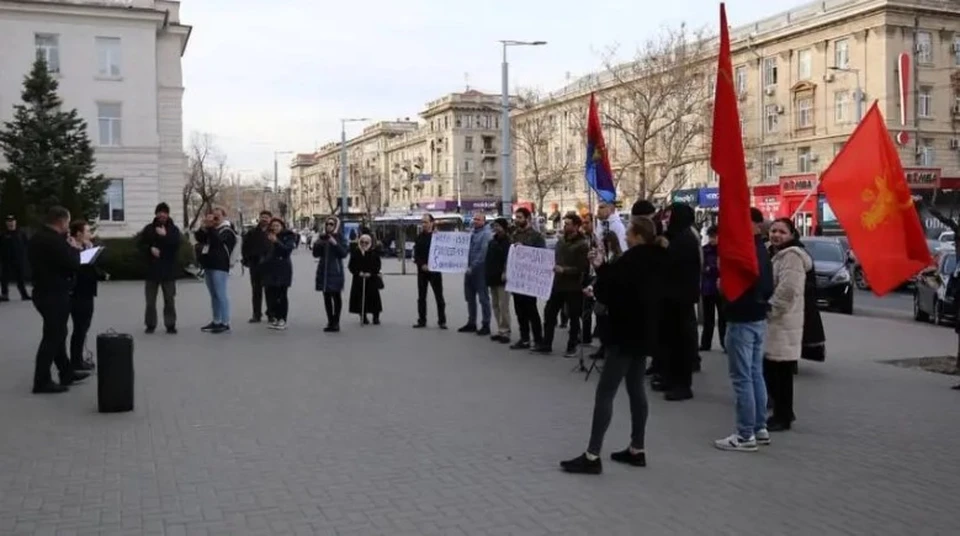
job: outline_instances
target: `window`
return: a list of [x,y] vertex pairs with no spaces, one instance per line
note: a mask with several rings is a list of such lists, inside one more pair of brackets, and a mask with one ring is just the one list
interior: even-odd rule
[[465,152],[473,152],[473,137],[471,136],[466,136],[464,140],[464,148]]
[[952,46],[954,62],[954,66],[960,66],[960,36],[954,38]]
[[36,57],[45,61],[48,67],[48,71],[52,73],[60,73],[59,43],[59,36],[55,34],[35,34],[35,41]]
[[461,116],[458,113],[455,117],[455,128],[461,128],[462,126]]
[[121,42],[120,38],[106,37],[96,37],[95,42],[98,61],[98,75],[105,77],[119,77],[121,73],[120,55],[121,49]]
[[779,106],[774,104],[764,106],[765,114],[765,128],[767,133],[775,133],[778,131],[779,115]]
[[845,69],[849,68],[849,61],[850,57],[849,46],[849,42],[846,38],[835,42],[834,45],[834,66],[840,69]]
[[928,86],[924,86],[920,88],[918,95],[918,117],[928,118],[932,117],[932,88]]
[[926,138],[921,140],[918,162],[919,165],[925,167],[933,167],[935,162],[934,139]]
[[474,171],[473,161],[470,159],[465,159],[463,163],[463,171],[468,173]]
[[99,220],[106,222],[121,222],[125,221],[124,205],[124,185],[122,179],[110,179],[101,204],[100,211]]
[[796,102],[797,110],[797,128],[809,128],[813,126],[813,101],[812,97],[799,98]]
[[99,144],[103,146],[117,146],[121,145],[122,105],[115,103],[98,103]]
[[798,173],[808,173],[812,172],[812,153],[810,147],[800,147],[798,150]]
[[764,162],[764,178],[771,179],[778,176],[778,170],[777,157],[775,152],[767,152]]
[[844,142],[835,142],[833,145],[833,156],[836,157],[840,152],[844,146]]
[[812,51],[808,49],[809,50],[802,50],[798,52],[797,60],[798,70],[798,80],[809,80],[812,76]]
[[834,93],[835,117],[835,122],[838,124],[846,124],[850,119],[850,110],[851,106],[850,91],[838,91]]
[[916,46],[917,52],[916,56],[918,64],[933,64],[932,36],[930,32],[921,31],[916,33]]
[[747,66],[738,66],[735,70],[735,89],[738,94],[742,94],[746,92],[747,88]]
[[777,60],[774,56],[770,58],[765,58],[763,64],[764,68],[763,79],[765,86],[776,85],[777,83]]

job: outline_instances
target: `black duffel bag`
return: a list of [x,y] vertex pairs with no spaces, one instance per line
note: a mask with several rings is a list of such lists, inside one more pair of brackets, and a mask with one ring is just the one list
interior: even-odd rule
[[97,355],[98,406],[101,413],[111,413],[132,411],[134,407],[134,376],[133,355],[134,349],[133,336],[109,331],[98,335],[96,343]]

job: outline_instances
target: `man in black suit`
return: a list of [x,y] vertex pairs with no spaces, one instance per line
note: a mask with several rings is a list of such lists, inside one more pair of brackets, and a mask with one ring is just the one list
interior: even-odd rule
[[[58,206],[50,209],[45,217],[45,224],[30,240],[27,247],[27,255],[32,269],[33,291],[33,303],[43,319],[42,338],[37,352],[33,393],[60,393],[66,391],[68,386],[89,376],[87,372],[73,370],[68,359],[66,344],[71,306],[70,297],[76,274],[80,267],[80,253],[82,246],[72,237],[67,236],[71,216],[67,209]],[[54,384],[50,370],[51,364],[56,364],[60,382]]]
[[16,217],[8,214],[5,219],[5,227],[0,233],[0,301],[9,301],[9,285],[13,280],[16,284],[22,300],[29,300],[30,297],[26,289],[24,280],[25,272],[27,238],[24,232],[18,228]]

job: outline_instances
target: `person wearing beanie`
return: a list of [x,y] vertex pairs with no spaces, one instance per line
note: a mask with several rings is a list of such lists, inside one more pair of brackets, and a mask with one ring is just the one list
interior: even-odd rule
[[158,325],[157,310],[157,300],[158,292],[162,292],[163,300],[163,322],[167,332],[171,334],[176,333],[177,314],[175,305],[176,283],[178,272],[177,260],[181,242],[181,233],[170,217],[170,209],[167,203],[162,202],[157,205],[153,221],[141,230],[137,238],[137,245],[147,264],[147,271],[145,279],[145,289],[146,301],[144,321],[146,334],[154,333]]
[[497,325],[497,332],[490,337],[493,341],[505,344],[511,342],[511,328],[510,299],[506,289],[506,267],[511,245],[511,240],[508,233],[509,223],[507,219],[500,217],[495,219],[492,225],[493,235],[488,245],[485,260],[485,279],[490,291],[493,312]]
[[664,231],[662,223],[660,219],[656,217],[658,211],[654,205],[649,200],[641,199],[634,203],[631,209],[631,217],[647,217],[654,220],[658,236],[662,235]]

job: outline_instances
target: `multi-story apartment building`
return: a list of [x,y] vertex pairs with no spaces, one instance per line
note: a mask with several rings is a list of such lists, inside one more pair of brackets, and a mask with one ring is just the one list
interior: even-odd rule
[[183,87],[181,62],[192,28],[180,23],[178,0],[0,0],[0,121],[12,119],[13,105],[19,102],[22,82],[38,55],[43,57],[59,82],[59,92],[65,107],[76,108],[89,126],[89,134],[95,147],[97,170],[110,180],[97,225],[101,236],[130,236],[151,220],[157,202],[167,201],[179,222],[186,163],[182,138],[182,103]]
[[[810,219],[817,197],[806,195],[843,145],[857,123],[857,95],[864,114],[876,100],[891,132],[897,136],[902,162],[916,188],[938,186],[942,176],[960,177],[960,3],[929,0],[829,0],[805,4],[791,11],[732,29],[731,34],[735,84],[739,93],[741,124],[747,150],[748,172],[757,197],[780,197],[771,213],[791,214],[799,209]],[[528,111],[517,112],[513,122],[529,120],[530,114],[557,114],[556,110],[584,110],[589,92],[595,90],[601,103],[617,89],[606,73],[596,74],[561,90]],[[703,142],[690,144],[691,161],[673,180],[665,181],[658,195],[694,199],[704,197],[691,189],[710,189],[717,180],[707,164],[707,148]],[[570,170],[579,187],[554,193],[547,199],[561,210],[572,209],[584,199],[581,164]],[[617,138],[627,133],[606,127],[611,156],[629,157]],[[710,43],[711,57],[703,63],[705,78],[712,89],[716,44]],[[556,141],[569,135],[570,126],[558,120],[553,136]],[[907,77],[906,92],[900,90],[900,68]],[[524,184],[523,162],[518,160],[518,183]],[[701,119],[709,125],[711,113],[707,105]],[[524,153],[515,149],[519,160]]]
[[[499,199],[500,125],[500,97],[470,90],[454,93],[428,103],[420,115],[421,121],[399,120],[391,122],[380,122],[365,128],[361,134],[347,141],[348,185],[348,213],[369,214],[417,209],[444,211],[494,209]],[[333,142],[322,147],[313,154],[299,155],[291,164],[295,212],[302,217],[330,213],[339,205],[341,143]]]

